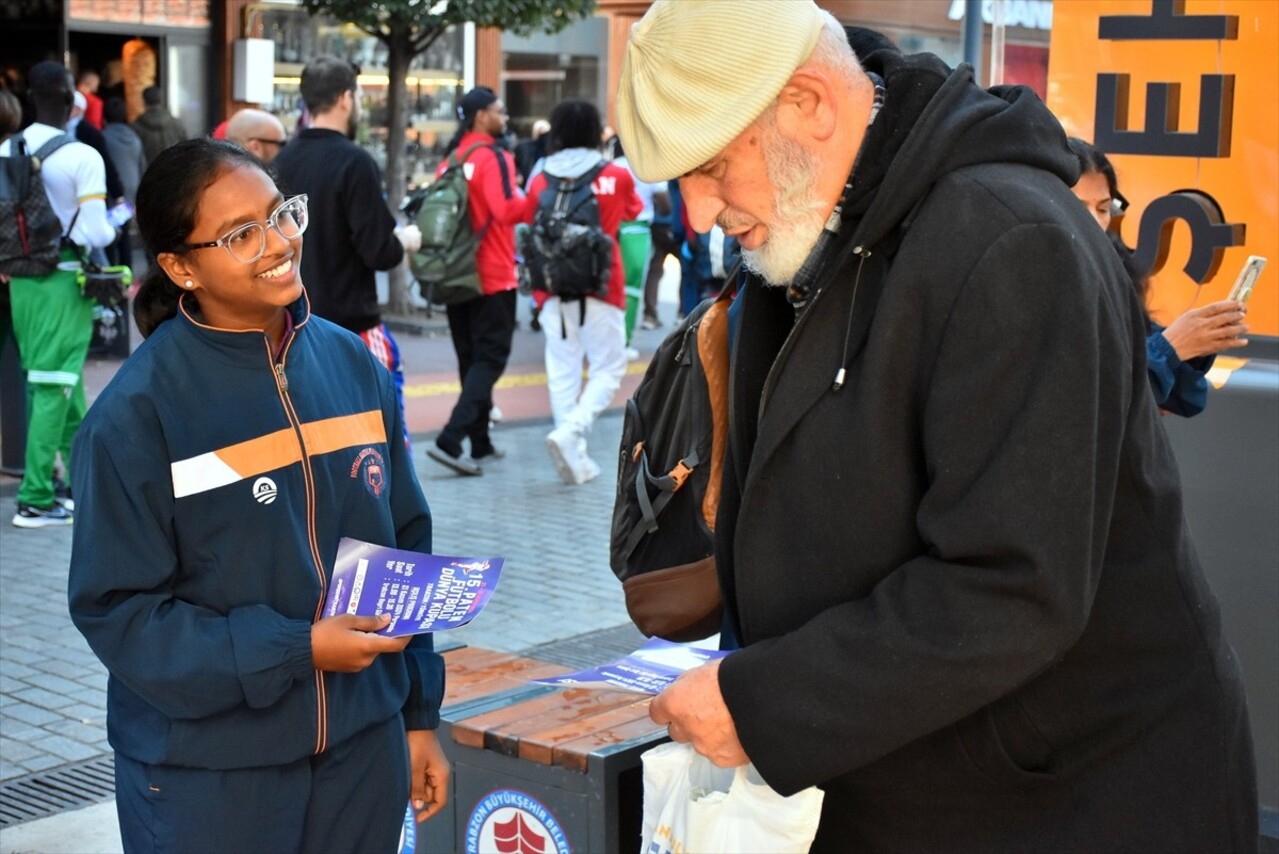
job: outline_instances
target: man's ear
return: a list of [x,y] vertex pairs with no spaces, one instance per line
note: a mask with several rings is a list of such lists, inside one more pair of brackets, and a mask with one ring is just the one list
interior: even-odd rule
[[180,285],[186,280],[195,280],[195,276],[188,259],[187,255],[170,252],[161,252],[156,257],[156,262],[170,279]]
[[802,68],[794,72],[778,96],[777,126],[779,131],[792,140],[801,142],[805,139],[824,142],[830,139],[837,131],[837,112],[836,91],[828,75],[822,69]]

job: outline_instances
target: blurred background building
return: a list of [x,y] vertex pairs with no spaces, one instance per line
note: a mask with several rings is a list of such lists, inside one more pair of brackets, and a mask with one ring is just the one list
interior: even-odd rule
[[[302,113],[297,82],[306,59],[325,52],[345,56],[360,66],[366,119],[359,140],[382,163],[386,156],[387,49],[376,39],[348,23],[325,16],[312,16],[295,0],[0,0],[0,64],[17,74],[44,58],[60,59],[76,73],[85,68],[99,72],[105,93],[132,93],[156,82],[164,88],[167,107],[193,135],[206,133],[241,106],[261,106],[277,114],[291,132]],[[650,0],[597,0],[596,14],[555,34],[524,37],[469,25],[453,28],[413,61],[406,84],[410,105],[407,140],[409,182],[430,174],[456,124],[454,105],[461,92],[477,84],[492,86],[507,102],[515,135],[527,137],[535,120],[547,117],[553,105],[566,98],[587,98],[610,116],[622,52],[630,28],[647,10]],[[954,65],[963,59],[962,22],[965,0],[818,0],[842,20],[878,29],[909,52],[927,49]],[[1002,81],[1028,84],[1045,97],[1052,0],[1019,0],[1004,5]],[[237,67],[237,53],[251,39],[270,43],[269,57],[263,62],[260,43]],[[996,29],[991,19],[984,28],[987,52]],[[983,10],[989,20],[995,5],[986,1]]]

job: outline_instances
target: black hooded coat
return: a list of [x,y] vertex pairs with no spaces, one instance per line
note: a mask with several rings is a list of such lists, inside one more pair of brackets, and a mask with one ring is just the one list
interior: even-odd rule
[[1255,775],[1242,683],[1183,517],[1177,468],[1147,383],[1143,317],[1115,251],[1070,190],[1078,174],[1058,121],[1026,88],[980,90],[965,66],[953,72],[934,57],[879,51],[865,62],[886,81],[886,101],[864,144],[841,231],[798,321],[782,290],[750,279],[743,289],[732,363],[730,448],[717,527],[717,558],[730,616],[745,648],[725,659],[718,678],[742,744],[765,779],[783,795],[817,784],[826,790],[818,851],[1239,851],[1257,848]]

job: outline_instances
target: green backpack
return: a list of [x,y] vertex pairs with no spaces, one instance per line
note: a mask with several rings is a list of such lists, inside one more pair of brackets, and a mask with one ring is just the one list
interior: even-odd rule
[[505,160],[496,146],[477,143],[458,156],[430,186],[416,192],[403,210],[418,226],[422,235],[421,248],[409,258],[411,271],[421,287],[423,296],[429,303],[447,306],[466,302],[483,295],[476,263],[477,250],[492,220],[477,233],[472,228],[469,207],[469,190],[464,168],[466,161],[476,149],[488,147],[493,149],[501,169],[504,192],[509,196],[511,191]]

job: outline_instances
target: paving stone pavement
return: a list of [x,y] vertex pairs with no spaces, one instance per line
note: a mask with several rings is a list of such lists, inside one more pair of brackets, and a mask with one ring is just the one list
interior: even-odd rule
[[[501,585],[484,612],[468,627],[449,633],[452,641],[511,652],[627,623],[620,586],[608,568],[608,544],[621,416],[611,412],[596,422],[589,451],[605,474],[591,483],[575,487],[561,484],[545,450],[546,421],[496,426],[493,441],[508,454],[505,459],[488,464],[482,477],[458,477],[424,456],[429,439],[415,436],[414,461],[435,521],[434,552],[506,558]],[[71,547],[71,529],[21,530],[9,525],[16,486],[10,482],[0,489],[0,782],[109,752],[105,726],[106,673],[66,614],[66,580]]]

